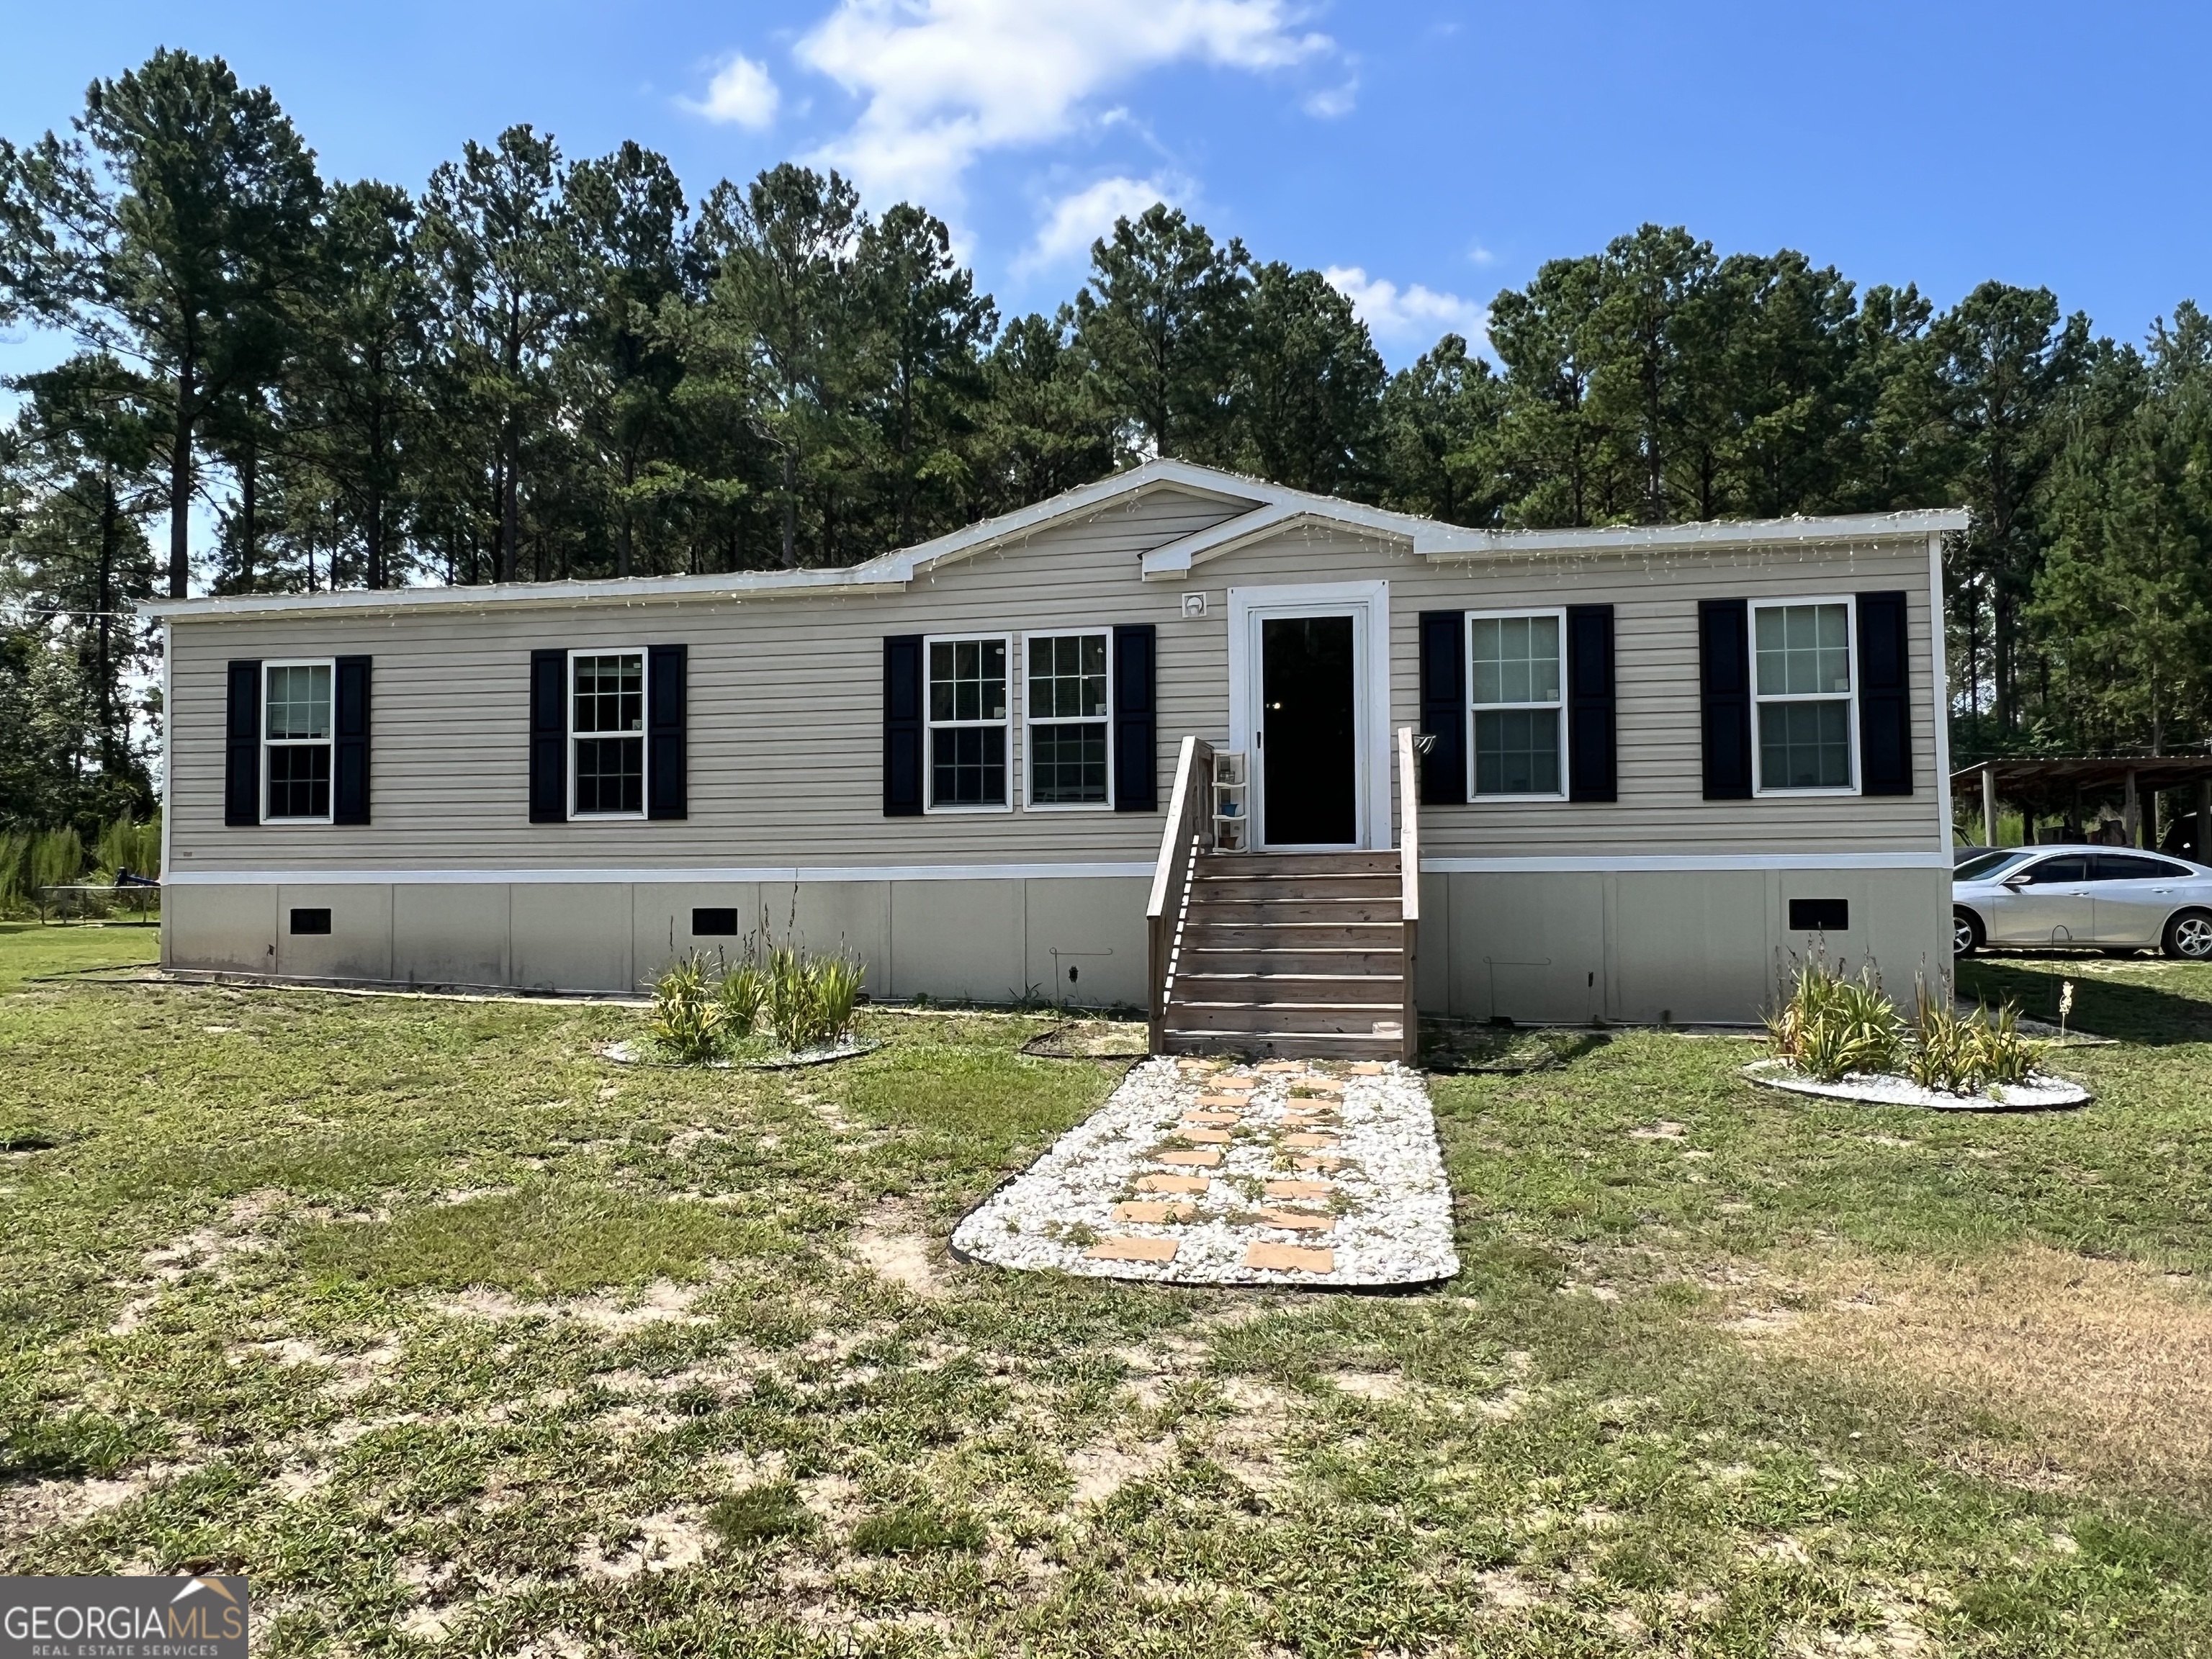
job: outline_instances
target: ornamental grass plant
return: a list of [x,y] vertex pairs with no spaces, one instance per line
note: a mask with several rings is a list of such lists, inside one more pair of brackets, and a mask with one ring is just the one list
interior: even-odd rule
[[798,946],[776,946],[747,955],[734,964],[718,964],[695,951],[672,964],[654,980],[648,1030],[657,1051],[678,1065],[702,1065],[723,1057],[750,1039],[765,1035],[780,1052],[796,1054],[833,1047],[850,1036],[865,981],[865,966],[844,954],[816,956]]
[[648,1029],[654,1042],[672,1060],[684,1065],[702,1065],[716,1057],[721,1047],[725,1013],[704,960],[695,952],[671,965],[655,980]]
[[1837,1082],[1850,1073],[1878,1073],[1895,1067],[1903,1038],[1904,1024],[1894,1004],[1884,994],[1871,964],[1853,977],[1844,977],[1826,961],[1817,957],[1802,963],[1776,1011],[1765,1017],[1771,1052],[1820,1082]]

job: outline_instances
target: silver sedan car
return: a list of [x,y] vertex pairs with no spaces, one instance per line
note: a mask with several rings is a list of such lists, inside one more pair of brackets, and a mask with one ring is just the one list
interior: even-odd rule
[[2212,869],[2168,855],[2110,847],[2060,845],[1989,850],[1960,864],[1954,871],[1954,951],[1964,957],[1983,948],[2099,948],[2119,954],[2155,946],[2172,958],[2212,962]]

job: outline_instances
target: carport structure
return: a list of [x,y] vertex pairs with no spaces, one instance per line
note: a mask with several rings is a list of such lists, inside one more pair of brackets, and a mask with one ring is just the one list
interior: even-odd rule
[[[1954,797],[1978,789],[1982,804],[1984,844],[1996,846],[2000,803],[2014,805],[2022,812],[2024,842],[2106,841],[2098,822],[2106,808],[2117,807],[2119,843],[2155,848],[2205,861],[2204,853],[2212,844],[2212,755],[2109,757],[2020,757],[1990,760],[1954,771],[1951,781]],[[2169,800],[2161,830],[2160,799]]]

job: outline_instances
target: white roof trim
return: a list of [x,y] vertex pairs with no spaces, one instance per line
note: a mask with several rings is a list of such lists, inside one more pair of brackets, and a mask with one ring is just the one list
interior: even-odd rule
[[1484,531],[1419,520],[1424,532],[1416,537],[1417,551],[1431,560],[1565,551],[1595,552],[1869,542],[1923,538],[1931,533],[1966,530],[1970,523],[1967,510],[1960,508],[1736,521],[1708,521],[1665,526],[1620,526],[1571,529]]
[[1281,486],[1179,460],[1158,459],[940,538],[848,567],[683,576],[147,600],[139,612],[161,621],[204,620],[309,613],[393,613],[421,608],[541,608],[612,602],[628,605],[894,592],[943,563],[1024,539],[1060,524],[1162,489],[1176,489],[1239,510],[1221,523],[1145,554],[1141,568],[1145,580],[1182,580],[1195,565],[1303,524],[1333,524],[1409,543],[1415,555],[1436,560],[1531,554],[1742,547],[1886,540],[1965,529],[1968,515],[1960,509],[1753,521],[1564,530],[1488,531],[1466,528]]

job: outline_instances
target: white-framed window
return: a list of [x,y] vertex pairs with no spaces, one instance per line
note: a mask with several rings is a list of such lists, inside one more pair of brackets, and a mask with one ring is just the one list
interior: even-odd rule
[[1475,799],[1561,799],[1566,795],[1567,763],[1564,696],[1565,611],[1548,610],[1468,614],[1471,791]]
[[580,649],[570,651],[568,683],[569,808],[571,818],[641,818],[645,816],[646,752],[646,657],[643,649]]
[[1024,748],[1027,773],[1024,806],[1039,810],[1110,809],[1112,799],[1110,638],[1107,630],[1028,634],[1024,640],[1025,682]]
[[1011,635],[926,637],[924,641],[928,746],[928,811],[1010,811],[1009,763]]
[[263,665],[262,818],[264,823],[330,823],[331,817],[334,659],[266,662]]
[[1845,794],[1857,793],[1854,606],[1848,599],[1823,597],[1753,602],[1750,607],[1753,676],[1755,776],[1757,794]]

